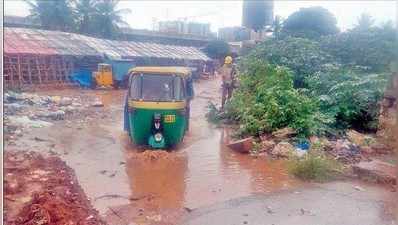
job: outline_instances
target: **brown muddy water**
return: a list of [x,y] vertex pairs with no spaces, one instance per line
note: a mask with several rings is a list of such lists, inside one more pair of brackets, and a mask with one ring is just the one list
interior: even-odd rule
[[[43,128],[33,134],[24,136],[24,145],[42,150],[47,148],[60,154],[70,167],[74,169],[80,184],[96,209],[101,213],[109,224],[176,224],[182,216],[195,208],[255,193],[265,193],[294,187],[302,184],[288,175],[283,161],[268,160],[263,157],[255,158],[251,156],[233,152],[225,147],[227,141],[227,131],[210,124],[205,119],[206,107],[209,100],[219,101],[219,79],[201,81],[195,84],[196,96],[191,106],[191,127],[182,144],[171,152],[143,152],[143,148],[134,146],[127,135],[123,130],[123,105],[124,91],[84,91],[83,94],[94,94],[100,97],[106,106],[98,112],[100,119],[86,123],[71,123],[66,126],[64,122],[57,123],[50,128]],[[33,136],[48,139],[48,142],[38,143],[30,141]]]

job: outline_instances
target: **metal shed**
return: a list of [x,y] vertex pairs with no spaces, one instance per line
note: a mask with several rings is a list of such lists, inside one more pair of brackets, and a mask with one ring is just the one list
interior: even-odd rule
[[[96,38],[78,34],[55,31],[42,30],[38,29],[18,28],[4,27],[4,79],[6,86],[21,86],[27,84],[41,84],[57,82],[68,82],[72,80],[71,76],[76,71],[82,69],[91,71],[95,69],[98,63],[111,60],[118,61],[130,61],[132,65],[168,65],[189,66],[202,64],[210,60],[200,49],[193,47],[160,44],[144,42],[127,41],[109,40]],[[116,79],[122,79],[119,75]]]

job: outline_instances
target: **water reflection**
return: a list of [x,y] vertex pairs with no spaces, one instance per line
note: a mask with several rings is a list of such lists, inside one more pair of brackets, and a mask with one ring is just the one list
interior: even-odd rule
[[186,190],[185,179],[187,168],[187,158],[176,154],[177,153],[165,153],[168,155],[160,154],[154,159],[145,156],[133,155],[134,154],[146,154],[144,153],[134,153],[132,154],[128,154],[129,160],[127,161],[126,170],[129,180],[133,198],[140,198],[145,197],[151,199],[151,204],[159,208],[180,208],[183,206],[184,198],[184,194]]

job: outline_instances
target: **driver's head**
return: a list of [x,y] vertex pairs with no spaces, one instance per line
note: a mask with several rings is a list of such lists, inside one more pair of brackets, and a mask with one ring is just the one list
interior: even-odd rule
[[156,122],[160,122],[161,120],[161,114],[157,113],[155,114],[154,115],[154,121]]

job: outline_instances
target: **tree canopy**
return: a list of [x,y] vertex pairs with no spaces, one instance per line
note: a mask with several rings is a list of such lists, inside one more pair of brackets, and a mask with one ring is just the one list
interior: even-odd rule
[[89,34],[94,32],[93,29],[94,17],[96,9],[95,2],[97,1],[93,0],[76,0],[74,14],[76,19],[77,31],[80,33]]
[[73,0],[75,1],[65,0],[50,1],[44,0],[24,0],[30,5],[30,17],[41,24],[44,28],[48,29],[66,31],[72,31],[107,38],[112,38],[117,36],[121,26],[128,26],[126,22],[123,22],[122,15],[131,12],[127,9],[117,9],[120,0]]
[[395,59],[397,55],[396,30],[390,22],[381,27],[371,26],[371,24],[367,22],[365,24],[361,22],[354,28],[336,35],[326,36],[321,39],[321,45],[323,50],[326,51],[334,57],[338,63],[349,66],[354,65],[360,66],[369,71],[375,72],[378,71],[385,71],[389,69],[390,65]]
[[74,27],[74,22],[73,18],[71,5],[69,0],[46,1],[40,0],[25,0],[30,7],[30,18],[34,21],[40,23],[45,29],[67,31],[73,31]]
[[120,27],[129,25],[122,19],[122,14],[130,13],[131,11],[128,9],[117,9],[117,6],[120,0],[115,1],[101,1],[95,4],[96,9],[94,12],[93,25],[95,28],[94,34],[102,37],[109,38],[115,37],[118,32]]
[[310,7],[308,8],[302,8],[298,11],[292,14],[284,21],[284,25],[282,31],[284,34],[298,37],[302,37],[314,39],[321,37],[319,36],[335,34],[339,32],[339,30],[337,27],[337,21],[333,14],[326,9],[321,7]]
[[204,49],[204,50],[208,56],[214,59],[217,59],[221,60],[222,59],[230,53],[230,47],[227,42],[226,42],[222,40],[215,40],[210,42],[209,42],[207,46]]

